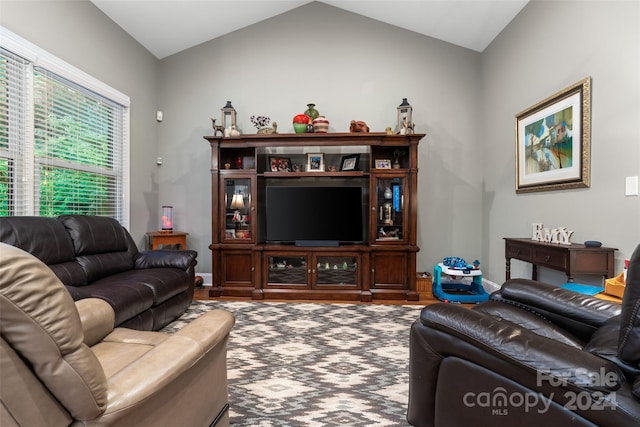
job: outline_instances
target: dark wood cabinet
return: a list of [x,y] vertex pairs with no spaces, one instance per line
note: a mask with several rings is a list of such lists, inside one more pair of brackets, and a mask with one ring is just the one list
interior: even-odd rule
[[[211,212],[213,285],[209,296],[238,296],[256,299],[315,299],[371,301],[375,299],[399,299],[418,300],[415,284],[416,254],[419,249],[416,245],[418,145],[424,134],[390,135],[383,133],[311,133],[304,134],[244,135],[237,137],[206,136],[211,148]],[[277,185],[340,186],[357,186],[363,190],[363,241],[334,247],[275,244],[266,240],[266,188]],[[323,170],[305,170],[309,153],[322,153]],[[292,170],[272,168],[273,158],[286,158]],[[357,158],[357,167],[345,166],[345,159]]]
[[505,238],[505,279],[510,280],[511,258],[532,263],[532,279],[537,280],[538,266],[565,272],[569,282],[573,282],[576,275],[600,275],[606,277],[614,277],[614,256],[615,248],[601,247],[587,247],[582,244],[563,245],[540,242],[525,238]]

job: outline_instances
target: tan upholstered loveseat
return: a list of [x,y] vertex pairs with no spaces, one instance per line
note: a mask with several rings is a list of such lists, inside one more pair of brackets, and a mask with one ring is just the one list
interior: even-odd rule
[[118,328],[114,328],[114,310],[105,300],[89,298],[74,302],[59,280],[48,267],[35,257],[15,247],[0,243],[0,425],[4,427],[17,426],[191,426],[228,426],[228,398],[226,368],[226,343],[235,319],[231,313],[221,310],[210,311],[174,334]]

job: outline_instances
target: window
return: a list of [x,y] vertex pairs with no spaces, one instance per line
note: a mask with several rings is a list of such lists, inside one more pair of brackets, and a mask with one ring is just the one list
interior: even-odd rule
[[2,28],[2,47],[0,51],[0,216],[19,215],[54,216],[65,214],[83,214],[109,216],[128,226],[128,131],[129,98],[12,34]]
[[16,211],[16,188],[19,184],[16,180],[19,153],[24,139],[24,127],[21,122],[25,115],[24,110],[28,100],[25,95],[26,91],[24,85],[20,84],[21,76],[25,74],[26,62],[21,58],[0,49],[0,216],[10,215]]

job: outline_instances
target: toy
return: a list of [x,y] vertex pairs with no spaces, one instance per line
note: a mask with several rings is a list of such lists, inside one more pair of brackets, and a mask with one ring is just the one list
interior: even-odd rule
[[[434,270],[433,295],[443,302],[456,303],[479,303],[489,300],[489,295],[482,286],[482,271],[478,268],[481,263],[477,260],[470,264],[463,259],[456,257],[445,257],[442,263],[435,265]],[[443,279],[442,274],[449,276],[449,279]]]

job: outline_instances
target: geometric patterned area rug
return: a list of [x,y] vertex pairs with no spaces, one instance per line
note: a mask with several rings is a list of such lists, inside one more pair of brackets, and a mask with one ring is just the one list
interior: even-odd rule
[[204,312],[216,308],[228,310],[236,316],[236,323],[230,334],[227,357],[230,409],[230,423],[232,427],[302,427],[347,426],[360,427],[407,426],[409,335],[410,326],[419,316],[421,305],[336,304],[280,302],[194,301],[185,314],[164,328],[164,332],[174,332]]

